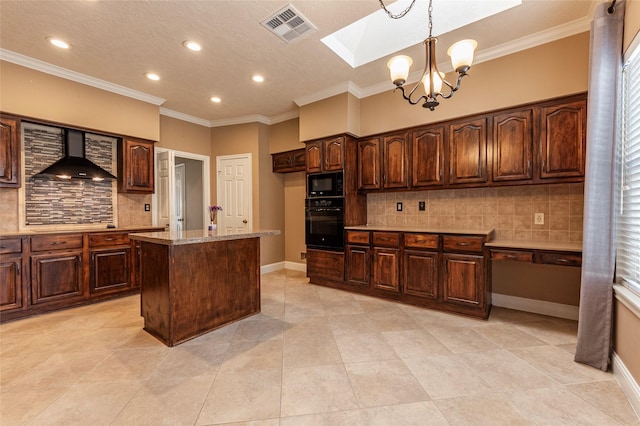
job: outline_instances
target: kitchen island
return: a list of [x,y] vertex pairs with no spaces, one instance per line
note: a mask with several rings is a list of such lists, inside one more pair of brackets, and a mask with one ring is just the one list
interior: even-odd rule
[[260,312],[260,236],[280,235],[280,231],[270,230],[241,233],[229,233],[219,229],[214,231],[200,230],[173,232],[156,232],[131,234],[130,238],[141,242],[141,314],[144,319],[144,329],[168,346],[173,346],[230,323]]

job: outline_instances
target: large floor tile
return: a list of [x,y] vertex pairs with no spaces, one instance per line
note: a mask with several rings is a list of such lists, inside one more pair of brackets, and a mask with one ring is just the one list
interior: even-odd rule
[[355,315],[334,315],[328,316],[329,324],[334,336],[345,335],[372,334],[380,331],[378,327],[370,321],[370,318],[364,314],[357,314]]
[[220,367],[225,357],[227,351],[229,347],[229,343],[216,344],[180,345],[171,349],[164,359],[153,372],[151,377],[155,379],[160,378],[178,378],[202,375],[215,375]]
[[284,368],[293,367],[307,367],[323,365],[334,365],[343,363],[342,359],[333,335],[322,334],[318,335],[309,334],[308,337],[288,338],[284,341],[283,356],[283,364]]
[[546,345],[547,343],[513,325],[507,324],[488,324],[475,329],[485,337],[501,347],[506,348],[515,348]]
[[364,425],[371,426],[388,426],[392,425],[415,426],[449,426],[450,424],[442,414],[436,407],[433,402],[421,402],[417,403],[405,404],[370,408],[360,410]]
[[69,388],[57,387],[45,389],[28,389],[24,390],[10,389],[3,388],[0,394],[0,425],[25,425],[43,411],[66,392]]
[[349,410],[347,411],[331,412],[327,413],[303,415],[283,418],[280,421],[280,426],[367,426],[358,410]]
[[640,419],[636,415],[621,389],[615,381],[606,381],[602,382],[593,382],[566,386],[566,389],[578,396],[622,424],[627,425],[640,425]]
[[356,400],[348,377],[343,365],[332,365],[328,366],[322,366],[299,368],[285,368],[283,372],[282,393],[282,406],[281,413],[282,417],[287,417],[305,414],[324,413],[358,408]]
[[385,340],[401,358],[417,358],[451,353],[447,347],[442,344],[431,334],[421,329],[416,330],[396,331],[384,331],[381,333]]
[[263,369],[282,368],[283,350],[283,339],[271,339],[273,340],[259,341],[235,342],[231,343],[225,355],[225,359],[220,367],[220,372],[241,372],[253,369]]
[[346,363],[395,359],[399,358],[397,354],[380,333],[373,333],[370,334],[339,335],[335,337],[342,359]]
[[432,335],[453,353],[477,352],[494,350],[499,348],[499,346],[481,334],[476,328],[441,326],[433,326],[427,328],[428,332]]
[[435,405],[452,425],[467,426],[490,426],[535,425],[525,415],[521,413],[512,405],[508,401],[503,394],[491,394],[483,396],[476,396],[445,399],[434,401]]
[[116,350],[109,356],[96,364],[94,368],[88,372],[80,379],[80,383],[103,383],[117,381],[128,381],[143,380],[148,378],[156,367],[166,358],[169,352],[169,348],[140,348],[134,349]]

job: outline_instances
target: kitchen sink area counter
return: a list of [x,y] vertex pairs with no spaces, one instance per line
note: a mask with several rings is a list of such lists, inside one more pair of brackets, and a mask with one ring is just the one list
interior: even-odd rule
[[260,237],[279,235],[281,231],[275,230],[250,231],[243,233],[232,233],[219,229],[214,231],[200,230],[173,232],[132,233],[131,238],[141,244],[141,313],[144,319],[144,329],[168,346],[174,346],[227,324],[256,314],[260,312]]

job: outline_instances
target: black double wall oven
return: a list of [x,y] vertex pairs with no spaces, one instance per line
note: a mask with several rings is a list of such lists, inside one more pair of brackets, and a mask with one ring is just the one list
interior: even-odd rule
[[307,176],[307,197],[305,203],[305,240],[307,247],[334,250],[344,250],[344,205],[343,172],[337,172],[327,173],[311,174]]

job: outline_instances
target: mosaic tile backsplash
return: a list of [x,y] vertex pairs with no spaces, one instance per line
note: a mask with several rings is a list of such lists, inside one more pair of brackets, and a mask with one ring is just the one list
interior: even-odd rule
[[[371,194],[367,195],[368,224],[373,225],[421,225],[431,227],[451,227],[475,229],[493,228],[496,232],[496,239],[575,242],[582,242],[584,187],[582,183],[569,184],[538,185],[492,188],[459,189]],[[544,213],[544,225],[534,225],[534,213]],[[418,201],[426,201],[426,211],[418,211]],[[403,202],[403,212],[396,211],[397,202]]]
[[[64,146],[61,128],[24,123],[23,128],[24,157],[25,165],[25,221],[28,226],[48,225],[93,224],[114,224],[114,210],[113,205],[114,189],[111,181],[97,182],[82,179],[62,180],[33,176],[63,156]],[[86,157],[109,172],[114,173],[116,138],[86,133]]]

